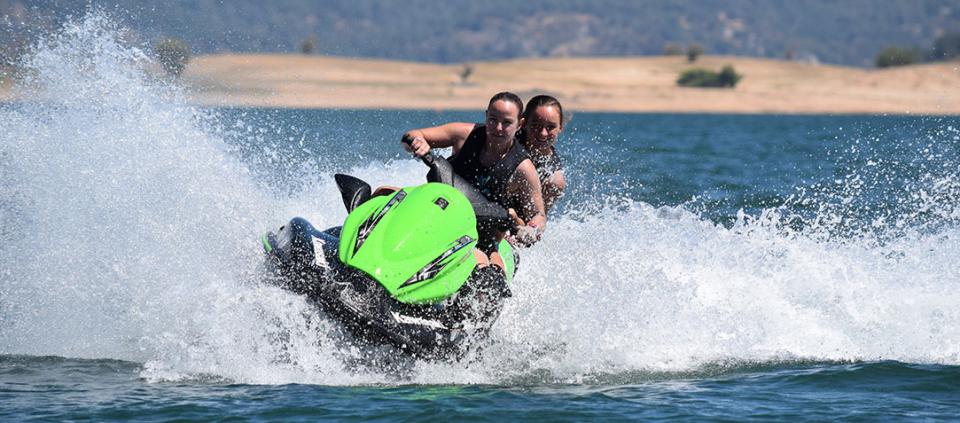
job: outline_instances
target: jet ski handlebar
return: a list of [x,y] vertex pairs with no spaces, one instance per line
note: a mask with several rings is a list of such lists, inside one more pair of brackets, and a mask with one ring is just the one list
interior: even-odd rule
[[[419,159],[430,169],[427,175],[427,181],[447,184],[456,188],[467,197],[474,209],[481,227],[487,227],[499,230],[511,230],[516,231],[516,224],[510,217],[506,209],[488,199],[472,185],[464,180],[454,172],[451,163],[431,150]],[[408,145],[412,145],[412,138],[405,136],[400,141]]]
[[[424,156],[420,157],[422,162],[429,167],[433,168],[435,160],[438,156],[432,150],[427,152]],[[408,145],[412,147],[412,141],[415,139],[405,136],[401,140],[401,142]]]

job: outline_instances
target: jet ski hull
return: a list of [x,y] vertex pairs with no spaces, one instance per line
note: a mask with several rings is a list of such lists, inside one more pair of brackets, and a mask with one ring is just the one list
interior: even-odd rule
[[431,358],[458,357],[486,335],[489,328],[499,315],[502,299],[510,295],[504,272],[491,267],[476,270],[470,280],[456,296],[436,304],[404,304],[391,297],[386,289],[369,276],[358,270],[342,264],[338,258],[339,226],[321,232],[303,218],[294,218],[277,232],[265,234],[262,240],[269,267],[282,287],[310,298],[321,310],[334,317],[362,341],[377,344],[390,344],[416,357]]

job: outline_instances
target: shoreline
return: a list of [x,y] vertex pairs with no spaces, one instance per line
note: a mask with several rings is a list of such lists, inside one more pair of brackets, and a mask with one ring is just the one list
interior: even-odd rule
[[[290,54],[219,54],[193,57],[180,79],[190,102],[201,106],[381,110],[481,110],[493,93],[512,90],[525,100],[541,92],[556,96],[571,112],[761,114],[806,115],[838,114],[861,115],[960,115],[960,61],[932,63],[881,69],[871,69],[733,56],[703,56],[694,63],[688,63],[685,56],[607,57],[518,59],[451,64],[437,64],[376,59]],[[697,67],[715,70],[730,64],[744,77],[734,89],[677,87],[675,80],[683,70]],[[8,81],[0,82],[0,101],[17,101]],[[463,76],[468,65],[471,72],[464,80]]]

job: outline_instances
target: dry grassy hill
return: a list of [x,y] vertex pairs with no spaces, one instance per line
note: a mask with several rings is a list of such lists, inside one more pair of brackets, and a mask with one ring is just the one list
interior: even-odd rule
[[394,61],[293,55],[216,55],[198,57],[191,62],[182,80],[194,90],[196,100],[201,104],[288,107],[460,109],[480,109],[494,92],[511,89],[525,97],[544,92],[559,96],[571,110],[776,113],[879,113],[960,114],[960,62],[929,64],[878,70],[737,57],[704,56],[694,66],[717,69],[728,63],[745,76],[735,89],[679,88],[675,82],[680,72],[693,66],[682,57],[582,58],[529,59],[472,63],[473,71],[464,83],[460,78],[465,65],[445,65]]
[[[960,114],[960,61],[883,69],[868,69],[738,57],[704,56],[691,66],[684,57],[574,58],[529,59],[470,63],[473,71],[465,81],[460,77],[466,66],[335,57],[271,54],[231,54],[194,57],[182,78],[196,104],[210,105],[255,106],[310,108],[352,108],[481,109],[492,94],[509,89],[527,98],[539,92],[557,95],[569,109],[580,111],[783,113],[829,113]],[[694,66],[718,70],[729,63],[744,77],[735,89],[686,88],[675,85],[680,72]],[[8,82],[0,81],[0,99],[13,99]]]

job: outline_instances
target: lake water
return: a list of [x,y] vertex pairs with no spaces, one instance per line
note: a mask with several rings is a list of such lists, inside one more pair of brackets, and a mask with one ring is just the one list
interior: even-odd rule
[[232,417],[263,420],[603,419],[804,420],[953,419],[960,411],[960,242],[960,118],[927,116],[777,116],[578,113],[575,109],[559,144],[569,184],[540,243],[524,252],[511,297],[485,349],[461,362],[396,361],[365,363],[363,353],[336,340],[337,326],[300,297],[263,283],[258,235],[299,214],[321,227],[340,223],[345,216],[331,173],[350,173],[377,184],[408,185],[423,181],[424,167],[401,151],[398,141],[404,130],[452,121],[478,121],[483,112],[472,112],[203,109],[187,105],[179,88],[142,75],[142,53],[119,42],[107,19],[95,14],[66,29],[31,57],[28,86],[41,86],[48,96],[0,106],[0,293],[0,420],[212,420]]

